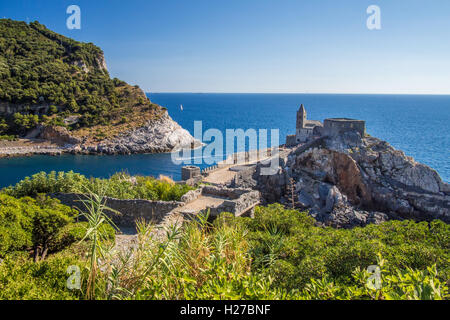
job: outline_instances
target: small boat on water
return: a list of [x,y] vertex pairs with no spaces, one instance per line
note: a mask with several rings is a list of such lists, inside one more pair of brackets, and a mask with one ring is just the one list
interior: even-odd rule
[[180,110],[183,111],[183,105],[180,105]]

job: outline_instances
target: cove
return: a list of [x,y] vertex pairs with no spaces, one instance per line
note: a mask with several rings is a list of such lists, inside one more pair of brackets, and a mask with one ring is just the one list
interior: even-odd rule
[[[134,175],[145,175],[158,176],[161,174],[168,176],[175,180],[181,180],[181,169],[182,165],[177,165],[172,162],[171,153],[162,153],[160,154],[111,155],[93,156],[95,155],[70,155],[52,156],[40,155],[28,157],[4,158],[0,159],[0,188],[8,186],[17,183],[25,177],[43,171],[47,172],[54,171],[73,171],[88,176],[107,178],[116,172],[124,171]],[[207,165],[198,165],[203,168]]]

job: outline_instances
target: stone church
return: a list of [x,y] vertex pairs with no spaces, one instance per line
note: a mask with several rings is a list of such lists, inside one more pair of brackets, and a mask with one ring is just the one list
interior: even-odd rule
[[320,121],[312,120],[307,120],[307,114],[306,110],[302,104],[297,112],[296,133],[295,138],[297,143],[307,142],[308,138],[314,135],[321,135],[323,125]]
[[288,135],[286,138],[286,144],[288,147],[297,145],[301,143],[304,143],[310,140],[310,138],[324,136],[333,136],[342,134],[345,132],[352,131],[359,134],[363,138],[365,134],[365,122],[366,121],[346,118],[331,118],[325,119],[323,125],[321,121],[307,119],[307,113],[303,103],[297,112],[296,131],[296,135]]

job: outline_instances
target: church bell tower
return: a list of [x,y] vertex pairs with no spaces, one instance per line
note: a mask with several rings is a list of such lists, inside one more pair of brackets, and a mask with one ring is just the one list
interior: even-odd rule
[[300,108],[297,112],[297,119],[296,128],[299,129],[304,128],[305,125],[307,120],[307,114],[303,104],[301,104]]

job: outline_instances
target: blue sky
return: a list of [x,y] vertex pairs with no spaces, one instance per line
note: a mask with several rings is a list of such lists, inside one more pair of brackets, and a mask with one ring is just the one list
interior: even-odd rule
[[[333,93],[391,93],[450,94],[450,0],[272,0],[157,0],[89,0],[0,0],[0,17],[29,21],[37,20],[57,32],[84,42],[93,42],[104,50],[110,74],[142,88],[148,92],[258,92]],[[67,30],[66,25],[66,9],[71,3],[81,7],[81,30]],[[381,8],[381,30],[368,30],[366,26],[367,7],[374,4]]]

